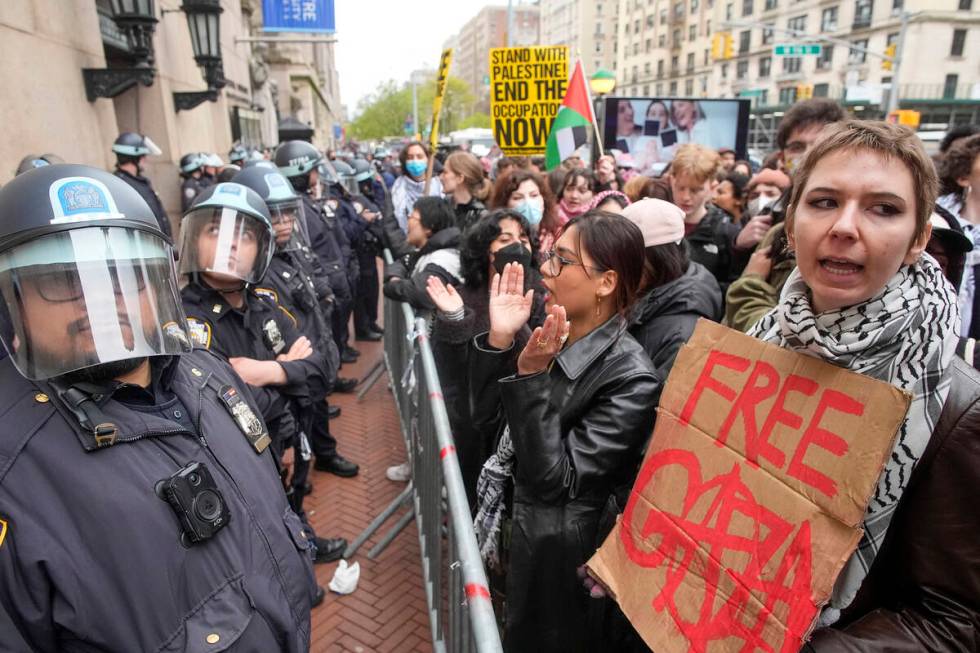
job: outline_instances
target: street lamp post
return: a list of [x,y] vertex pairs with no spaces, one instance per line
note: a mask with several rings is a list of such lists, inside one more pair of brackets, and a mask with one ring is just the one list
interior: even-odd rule
[[223,9],[219,0],[183,0],[181,7],[187,18],[195,62],[201,67],[203,76],[208,85],[207,91],[173,93],[174,102],[176,111],[192,109],[205,101],[217,101],[218,91],[226,85],[223,73],[220,38],[220,15]]
[[126,36],[131,58],[133,62],[131,66],[100,69],[85,68],[82,70],[87,99],[92,102],[99,98],[113,98],[137,84],[151,86],[155,76],[153,65],[154,56],[152,39],[158,20],[155,13],[155,0],[112,0],[110,7],[113,19]]

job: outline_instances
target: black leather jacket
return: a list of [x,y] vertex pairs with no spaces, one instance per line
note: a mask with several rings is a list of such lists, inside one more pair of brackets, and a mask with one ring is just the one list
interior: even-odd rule
[[495,397],[489,386],[499,386],[499,402],[510,428],[516,459],[510,563],[508,571],[505,649],[516,651],[581,651],[586,647],[588,597],[581,591],[575,571],[597,550],[600,518],[617,489],[632,483],[655,418],[655,399],[662,382],[642,348],[626,331],[625,319],[616,316],[561,352],[548,372],[516,377],[516,350],[498,351],[488,347],[485,335],[477,336],[470,362],[471,398]]

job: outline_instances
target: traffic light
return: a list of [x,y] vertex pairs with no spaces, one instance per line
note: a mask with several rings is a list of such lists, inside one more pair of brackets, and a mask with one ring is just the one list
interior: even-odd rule
[[811,99],[813,97],[814,85],[812,84],[798,84],[796,87],[796,100],[799,101]]
[[734,57],[734,40],[731,32],[716,32],[712,37],[712,56],[714,60],[730,59]]
[[890,59],[882,60],[881,69],[889,71],[893,70],[893,60],[895,56],[897,48],[896,43],[892,43],[887,46],[883,54]]

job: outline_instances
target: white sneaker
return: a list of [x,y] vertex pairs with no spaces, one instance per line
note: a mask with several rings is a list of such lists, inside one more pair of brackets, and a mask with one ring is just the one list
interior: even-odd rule
[[401,464],[387,468],[386,475],[389,480],[396,482],[405,482],[411,480],[411,468],[409,462],[407,461]]

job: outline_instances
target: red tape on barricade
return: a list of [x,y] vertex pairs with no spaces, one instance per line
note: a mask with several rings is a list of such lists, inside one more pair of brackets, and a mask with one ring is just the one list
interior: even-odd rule
[[473,583],[465,585],[465,591],[467,598],[481,598],[490,599],[490,594],[488,588],[485,586]]
[[455,453],[456,449],[454,445],[449,445],[442,448],[440,452],[440,458],[445,459],[449,455]]

